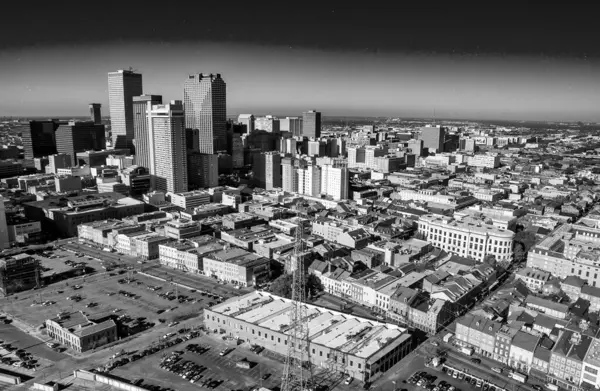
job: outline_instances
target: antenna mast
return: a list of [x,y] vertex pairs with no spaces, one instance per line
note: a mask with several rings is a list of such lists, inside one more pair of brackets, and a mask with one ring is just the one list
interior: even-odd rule
[[309,334],[307,316],[307,308],[305,304],[306,295],[304,269],[304,255],[303,226],[299,223],[296,231],[294,253],[291,258],[290,263],[290,268],[292,271],[292,307],[290,313],[289,324],[291,328],[288,335],[287,346],[288,350],[285,360],[285,366],[282,379],[281,391],[312,391],[312,376],[311,365],[309,355]]

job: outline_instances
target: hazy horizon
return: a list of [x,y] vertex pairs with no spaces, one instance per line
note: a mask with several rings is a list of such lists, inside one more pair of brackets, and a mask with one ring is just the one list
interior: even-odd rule
[[[589,38],[599,33],[593,14],[582,8],[548,4],[541,8],[532,4],[444,4],[430,5],[408,4],[351,6],[329,3],[316,7],[291,7],[281,3],[232,6],[218,3],[189,5],[184,9],[147,7],[142,14],[136,4],[120,3],[118,12],[111,6],[99,6],[90,13],[80,2],[69,5],[41,4],[23,11],[27,19],[9,18],[0,27],[0,116],[86,116],[88,102],[102,103],[104,115],[108,114],[107,72],[133,67],[143,74],[144,92],[163,95],[164,100],[182,99],[184,77],[194,72],[221,73],[227,84],[228,113],[254,112],[290,115],[314,108],[330,116],[434,117],[463,119],[600,122],[600,50]],[[205,14],[222,16],[206,18]]]

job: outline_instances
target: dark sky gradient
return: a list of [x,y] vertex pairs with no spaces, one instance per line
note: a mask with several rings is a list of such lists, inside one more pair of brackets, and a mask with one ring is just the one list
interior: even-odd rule
[[355,8],[339,2],[305,3],[303,7],[291,7],[285,2],[252,2],[252,8],[224,1],[183,6],[178,3],[103,2],[96,4],[66,1],[41,3],[27,10],[15,10],[0,26],[0,115],[84,115],[91,100],[101,102],[108,113],[106,72],[132,66],[144,74],[144,92],[162,94],[167,99],[181,99],[183,81],[188,72],[221,72],[228,83],[228,109],[231,114],[242,112],[293,114],[312,107],[331,115],[431,116],[434,108],[438,117],[600,121],[600,56],[598,12],[583,3],[564,3],[500,2],[493,6],[488,2],[452,4],[427,2],[428,7],[416,5],[371,6],[369,1]]

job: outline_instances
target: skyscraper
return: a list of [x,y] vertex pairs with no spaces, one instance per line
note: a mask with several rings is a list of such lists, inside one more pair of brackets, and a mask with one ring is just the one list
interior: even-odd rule
[[91,103],[89,104],[90,114],[90,119],[96,124],[100,124],[102,123],[101,112],[101,104],[99,103]]
[[184,85],[185,128],[192,129],[198,129],[199,133],[199,149],[200,153],[215,154],[217,151],[226,150],[227,146],[226,133],[226,84],[219,74],[195,74],[189,75]]
[[302,136],[310,138],[319,138],[321,134],[321,113],[314,110],[311,110],[307,112],[303,112]]
[[115,148],[133,148],[134,130],[133,97],[142,95],[143,91],[142,84],[142,75],[130,70],[119,70],[117,71],[108,73],[109,103],[110,109],[112,140],[112,146]]
[[420,139],[423,140],[423,148],[427,148],[434,151],[442,153],[444,150],[445,137],[446,133],[445,129],[439,126],[434,127],[430,126],[425,127],[420,127]]
[[290,157],[286,157],[281,160],[281,171],[282,185],[282,189],[287,192],[298,192],[298,181],[296,168],[295,159]]
[[96,124],[91,121],[75,121],[71,120],[67,125],[61,125],[56,132],[56,147],[58,152],[62,154],[68,154],[71,158],[72,166],[78,166],[77,153],[91,150],[96,151],[102,150],[106,148],[105,131],[105,126]]
[[150,164],[150,149],[153,141],[150,137],[148,129],[148,117],[147,112],[151,109],[152,105],[162,104],[162,96],[158,95],[149,95],[146,94],[133,97],[133,110],[135,146],[135,164],[144,167],[149,168]]
[[251,133],[254,129],[255,118],[253,114],[240,114],[238,117],[238,122],[243,125],[246,127],[245,133]]
[[189,188],[209,188],[218,186],[219,173],[218,172],[219,167],[218,164],[218,155],[214,154],[204,154],[196,152],[188,152],[187,156],[188,166],[188,176]]
[[185,139],[185,118],[181,101],[171,101],[170,104],[153,105],[148,113],[149,119],[148,127],[150,140],[154,141],[150,149],[150,172],[154,189],[174,193],[187,191],[187,161]]
[[24,159],[32,159],[39,157],[47,156],[53,154],[57,154],[55,133],[59,126],[58,120],[49,120],[47,121],[30,121],[28,130],[26,127],[22,132],[22,140],[24,151]]
[[282,166],[280,153],[276,152],[265,152],[254,157],[253,169],[256,186],[267,190],[271,190],[275,188],[280,188],[282,184],[281,168]]
[[297,172],[298,178],[298,193],[313,196],[319,196],[321,192],[321,170],[317,165],[311,164],[307,166],[302,168],[298,168]]
[[280,131],[284,132],[285,131],[291,133],[293,137],[301,137],[302,133],[303,119],[298,117],[287,117],[284,119],[280,119]]

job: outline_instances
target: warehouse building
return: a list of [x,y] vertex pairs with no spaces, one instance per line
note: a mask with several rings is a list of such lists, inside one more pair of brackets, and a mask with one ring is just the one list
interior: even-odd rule
[[[411,335],[402,327],[369,320],[304,303],[306,307],[306,322],[309,332],[309,359],[313,365],[347,374],[361,381],[373,381],[397,363],[411,351]],[[288,348],[288,340],[293,333],[294,326],[290,321],[293,301],[268,293],[256,291],[243,296],[233,298],[204,311],[205,323],[210,328],[251,343],[260,345],[279,354],[286,355]]]

